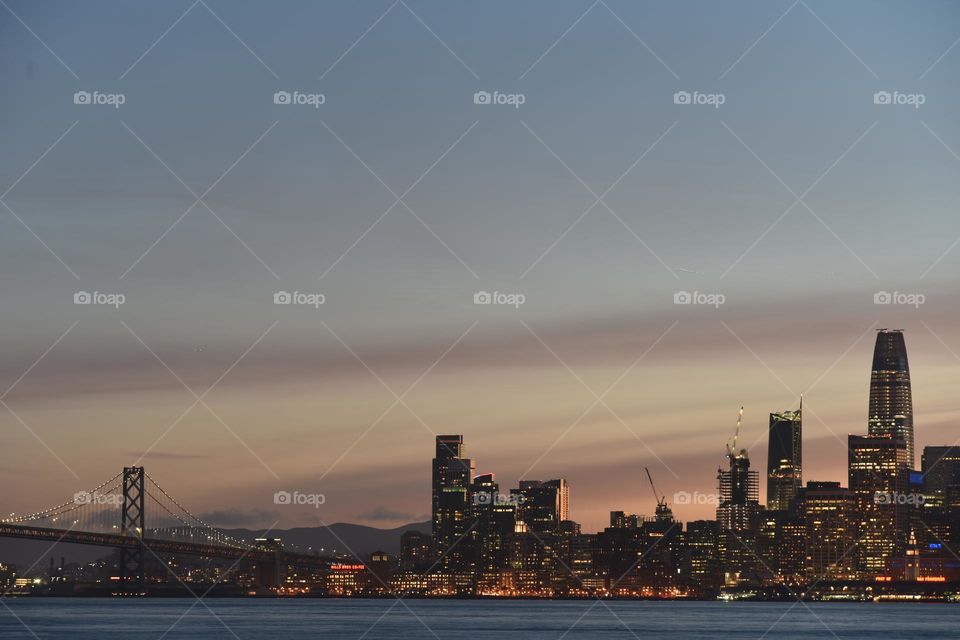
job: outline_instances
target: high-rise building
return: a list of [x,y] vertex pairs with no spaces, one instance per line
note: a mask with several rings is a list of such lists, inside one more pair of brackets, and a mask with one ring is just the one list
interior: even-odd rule
[[804,573],[805,543],[804,520],[787,510],[762,510],[757,531],[757,552],[762,561],[762,567],[769,581],[781,584],[799,584]]
[[529,530],[539,533],[557,531],[562,521],[569,519],[569,485],[564,478],[546,481],[526,480],[521,480],[518,489],[511,490],[511,494],[515,497],[518,507],[519,519],[525,522]]
[[516,504],[511,500],[504,499],[499,492],[499,487],[493,473],[476,476],[471,484],[470,497],[470,518],[473,528],[469,533],[471,544],[476,554],[476,569],[482,572],[492,572],[507,567],[508,539],[514,532],[516,521]]
[[873,435],[889,435],[902,437],[906,443],[909,468],[915,468],[915,456],[912,393],[908,360],[904,337],[902,330],[880,329],[877,334],[873,358],[870,389],[868,420],[868,434]]
[[924,487],[926,491],[941,497],[945,494],[948,487],[953,486],[960,486],[960,446],[926,446],[923,451],[921,468],[924,480]]
[[771,413],[769,417],[767,475],[767,509],[773,511],[787,510],[802,484],[802,398],[801,407],[795,411],[786,411],[779,413]]
[[429,569],[434,561],[433,543],[430,535],[416,530],[412,530],[402,533],[400,541],[400,568],[405,571],[419,571]]
[[718,489],[720,502],[716,510],[719,529],[719,549],[724,579],[727,584],[736,584],[754,579],[759,566],[756,535],[761,509],[759,502],[759,476],[757,471],[750,470],[750,462],[746,449],[736,450],[736,437],[733,445],[728,447],[727,457],[729,462],[729,470],[718,469]]
[[851,490],[840,486],[840,482],[808,482],[803,494],[803,509],[806,526],[805,537],[805,572],[808,578],[814,580],[836,580],[849,579],[856,576],[856,549],[858,525],[856,496]]
[[910,515],[908,500],[909,474],[907,445],[904,438],[887,435],[848,435],[848,469],[849,487],[856,497],[858,521],[857,567],[865,577],[872,577],[885,572],[890,557],[902,555],[908,534]]
[[432,500],[432,524],[433,536],[440,559],[440,565],[446,570],[472,569],[473,555],[468,545],[463,543],[470,525],[468,521],[470,509],[469,491],[474,469],[473,460],[464,458],[463,435],[441,435],[436,437],[436,452],[433,461]]
[[717,522],[713,520],[700,520],[687,523],[683,536],[684,550],[681,562],[682,574],[688,578],[695,585],[710,587],[719,587],[720,579],[720,564],[717,551],[718,545],[718,531]]

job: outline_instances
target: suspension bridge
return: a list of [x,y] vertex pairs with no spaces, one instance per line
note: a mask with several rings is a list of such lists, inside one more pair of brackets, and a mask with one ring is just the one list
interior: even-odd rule
[[[33,513],[0,518],[0,537],[101,546],[120,550],[119,579],[122,584],[138,586],[144,583],[146,557],[170,554],[239,561],[250,561],[258,566],[258,574],[265,583],[274,582],[268,576],[275,575],[278,567],[283,565],[322,569],[328,567],[334,558],[285,551],[278,545],[258,545],[231,536],[204,521],[185,508],[140,467],[125,467],[121,472],[90,490],[75,493],[71,499],[55,506]],[[149,505],[151,515],[148,528],[146,513]]]

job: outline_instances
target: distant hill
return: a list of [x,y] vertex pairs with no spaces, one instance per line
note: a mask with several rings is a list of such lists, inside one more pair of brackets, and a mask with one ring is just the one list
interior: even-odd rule
[[[255,538],[267,535],[281,538],[288,549],[306,552],[310,549],[324,549],[329,552],[335,549],[338,554],[355,553],[365,560],[373,551],[381,550],[393,555],[399,554],[400,537],[404,531],[415,530],[430,533],[431,522],[419,522],[392,529],[382,529],[346,523],[338,523],[325,527],[306,527],[273,530],[268,533],[264,530],[236,529],[223,529],[229,534],[237,538],[251,541]],[[108,555],[112,552],[108,548],[60,543],[51,549],[49,542],[18,540],[0,538],[0,562],[15,564],[21,572],[37,562],[39,567],[48,566],[51,555],[58,562],[62,556],[69,562],[88,562]]]
[[405,531],[415,530],[430,534],[432,523],[428,522],[413,523],[393,529],[379,529],[362,525],[343,523],[336,523],[326,527],[305,527],[274,531],[241,529],[224,529],[226,533],[238,538],[251,541],[255,538],[267,536],[281,538],[285,547],[292,550],[305,551],[309,549],[325,549],[327,553],[334,549],[339,554],[356,554],[365,560],[370,553],[379,550],[396,556],[400,549],[400,537]]

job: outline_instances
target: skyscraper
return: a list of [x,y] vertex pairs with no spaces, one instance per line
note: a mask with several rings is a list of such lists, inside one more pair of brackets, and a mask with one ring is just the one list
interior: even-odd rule
[[767,509],[773,511],[787,510],[791,502],[802,484],[802,398],[799,410],[770,414],[769,420],[767,473]]
[[906,501],[909,476],[907,448],[904,438],[887,435],[848,435],[848,463],[849,489],[854,493],[857,505],[859,542],[857,547],[858,569],[864,577],[872,577],[886,571],[890,558],[902,555],[908,534],[910,513]]
[[857,514],[856,496],[851,490],[840,486],[840,482],[808,482],[804,496],[805,544],[805,572],[810,580],[840,580],[854,578],[856,574]]
[[529,529],[536,532],[556,532],[561,522],[569,519],[569,486],[565,478],[546,481],[524,480],[519,481],[519,488],[510,492],[515,496],[518,505],[519,519],[526,523]]
[[473,461],[463,457],[463,435],[438,435],[436,439],[436,452],[433,461],[432,496],[432,529],[437,552],[442,559],[441,566],[445,569],[454,569],[468,568],[474,559],[463,539],[469,527],[468,518],[470,510],[469,491],[474,469]]
[[915,456],[912,397],[910,375],[905,342],[902,330],[890,329],[880,329],[877,334],[873,359],[870,388],[868,423],[868,434],[873,435],[882,435],[886,434],[902,437],[906,443],[909,468],[915,468]]
[[481,572],[495,571],[507,567],[508,538],[514,532],[516,520],[516,506],[512,501],[502,499],[493,473],[477,475],[473,480],[470,491],[470,521],[473,528],[468,534],[476,556],[476,569]]
[[922,470],[925,489],[929,492],[941,497],[945,495],[948,488],[952,486],[960,486],[960,446],[928,446],[923,449],[922,459]]
[[727,445],[728,470],[718,469],[718,482],[719,504],[716,511],[719,530],[719,553],[726,584],[734,584],[751,579],[757,570],[756,533],[761,511],[759,503],[759,473],[751,470],[747,449],[736,450],[736,445],[740,424],[738,419],[737,430],[732,443]]

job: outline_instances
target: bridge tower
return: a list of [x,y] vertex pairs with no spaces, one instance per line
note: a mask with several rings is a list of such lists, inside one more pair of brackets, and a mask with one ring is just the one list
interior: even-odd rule
[[121,516],[121,535],[137,538],[137,544],[131,547],[123,546],[120,551],[120,574],[121,582],[125,584],[142,585],[144,581],[144,559],[142,538],[145,530],[145,519],[144,504],[145,498],[144,467],[124,467],[122,488],[123,496]]

